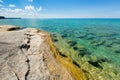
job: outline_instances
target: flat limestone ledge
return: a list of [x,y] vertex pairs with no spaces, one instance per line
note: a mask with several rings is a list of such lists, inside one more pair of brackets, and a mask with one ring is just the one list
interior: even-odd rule
[[16,26],[10,25],[0,25],[0,32],[5,31],[10,31],[19,29],[21,28]]
[[[59,64],[59,62],[55,59],[53,54],[50,48],[50,47],[47,42],[49,40],[47,40],[49,35],[45,32],[32,28],[28,28],[20,30],[16,30],[16,26],[7,25],[3,25],[1,26],[0,27],[0,80],[74,80],[74,79],[68,71],[62,66],[64,65]],[[3,27],[6,26],[8,27]]]

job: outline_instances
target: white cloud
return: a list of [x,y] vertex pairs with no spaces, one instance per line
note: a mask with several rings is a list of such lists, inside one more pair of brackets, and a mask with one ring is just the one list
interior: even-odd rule
[[3,3],[3,0],[0,0],[0,3]]
[[11,13],[17,13],[24,12],[24,10],[17,8],[15,9],[5,9],[6,12]]
[[15,7],[17,6],[13,4],[9,4],[9,7]]
[[14,8],[16,9],[10,8],[12,7],[6,8],[4,7],[0,8],[0,15],[3,15],[7,17],[20,17],[24,18],[22,17],[27,18],[37,18],[41,16],[40,12],[42,9],[41,5],[39,8],[37,8],[31,5],[28,5],[27,7],[26,5],[24,9],[18,8]]
[[25,10],[30,11],[35,10],[34,6],[28,5],[30,6],[25,6]]
[[41,11],[42,10],[42,6],[40,6],[37,10],[37,11]]
[[33,2],[33,0],[28,0],[29,2]]

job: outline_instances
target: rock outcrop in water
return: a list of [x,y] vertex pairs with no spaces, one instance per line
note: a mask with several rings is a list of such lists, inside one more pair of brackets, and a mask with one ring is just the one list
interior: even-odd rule
[[[66,60],[57,54],[57,51],[51,41],[50,35],[47,33],[40,30],[35,29],[31,28],[21,29],[23,30],[18,30],[18,27],[14,26],[7,25],[1,26],[0,27],[0,80],[74,80],[78,78],[80,80],[87,80],[82,72],[76,72],[79,71],[79,70],[67,60]],[[64,66],[65,65],[67,66]]]

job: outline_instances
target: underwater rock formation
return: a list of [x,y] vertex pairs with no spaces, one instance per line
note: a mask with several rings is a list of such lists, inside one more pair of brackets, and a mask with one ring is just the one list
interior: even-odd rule
[[67,42],[71,47],[76,45],[78,43],[76,41],[68,40]]
[[82,47],[74,46],[73,48],[76,52],[77,50],[78,56],[79,54],[82,58],[84,55],[90,55],[91,54],[86,48]]
[[[71,38],[72,39],[68,38],[64,39],[59,35],[59,37],[57,34],[57,39],[59,39],[59,41],[57,42],[55,42],[55,46],[60,50],[60,53],[59,54],[63,57],[61,58],[66,59],[70,61],[71,61],[72,64],[76,66],[76,68],[82,69],[82,70],[87,78],[87,80],[114,80],[112,79],[118,80],[120,79],[119,74],[120,76],[119,70],[120,72],[119,67],[114,66],[112,60],[103,55],[99,56],[93,55],[95,54],[99,54],[99,51],[95,53],[90,50],[92,48],[87,47],[76,41]],[[96,47],[93,49],[97,49],[99,47],[105,47],[105,46],[107,42],[107,40],[103,39],[96,38],[92,40],[88,40],[93,42],[92,44]],[[119,45],[116,50],[116,44],[114,42],[114,45],[115,49],[112,51],[119,50]],[[84,41],[86,38],[85,36]],[[120,55],[118,54],[117,54],[118,56]],[[78,80],[80,79],[75,79]],[[111,54],[110,52],[109,54]],[[112,45],[113,47],[113,44]],[[103,49],[104,50],[103,48],[101,50]]]
[[76,37],[78,38],[82,38],[80,39],[85,38],[87,37],[87,34],[83,33],[85,34],[78,34],[80,35]]
[[56,34],[53,34],[51,35],[52,39],[53,42],[57,42],[58,40]]
[[95,40],[91,41],[91,43],[92,45],[97,47],[101,46],[105,44],[106,40]]
[[66,38],[68,35],[64,33],[64,34],[61,35],[62,38]]

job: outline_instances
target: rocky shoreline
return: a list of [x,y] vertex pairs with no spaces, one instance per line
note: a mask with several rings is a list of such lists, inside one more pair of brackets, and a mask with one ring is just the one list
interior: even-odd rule
[[19,27],[8,25],[1,25],[0,28],[0,79],[3,80],[78,80],[76,79],[82,80],[86,80],[86,77],[82,71],[70,62],[70,60],[66,59],[63,58],[59,53],[52,42],[51,38],[49,34],[43,31],[39,30],[33,28],[19,29]]

